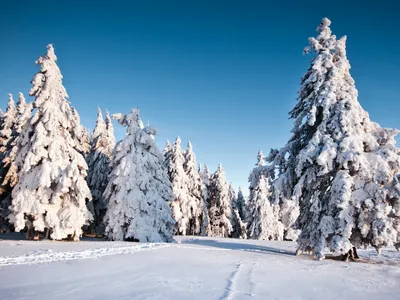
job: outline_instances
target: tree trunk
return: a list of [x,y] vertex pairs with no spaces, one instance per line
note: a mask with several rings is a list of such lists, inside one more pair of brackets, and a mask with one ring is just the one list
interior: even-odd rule
[[360,258],[358,255],[356,247],[353,247],[353,259],[355,260],[359,260]]
[[33,237],[33,229],[32,227],[28,227],[26,233],[26,238],[27,240],[31,240]]
[[49,238],[50,229],[46,228],[45,227],[44,236],[42,240],[48,240]]
[[343,254],[343,258],[342,260],[347,262],[351,260],[351,261],[355,261],[359,260],[359,255],[358,257],[357,251],[355,247],[354,247],[348,251],[344,256]]

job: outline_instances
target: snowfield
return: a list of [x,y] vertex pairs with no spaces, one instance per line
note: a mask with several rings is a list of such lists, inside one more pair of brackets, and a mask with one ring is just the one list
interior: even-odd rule
[[22,235],[15,234],[6,236],[0,242],[0,295],[2,300],[13,299],[207,299],[390,299],[397,299],[400,294],[400,252],[385,250],[379,259],[372,250],[360,250],[363,263],[349,263],[331,260],[317,261],[308,256],[294,257],[295,243],[192,237],[175,237],[177,243],[170,244],[158,243],[153,244],[86,240],[80,242],[30,241],[18,240]]

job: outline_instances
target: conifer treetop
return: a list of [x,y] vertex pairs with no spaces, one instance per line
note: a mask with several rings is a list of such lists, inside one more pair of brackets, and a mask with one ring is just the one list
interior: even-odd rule
[[97,115],[97,116],[95,128],[92,135],[92,139],[95,140],[98,136],[102,134],[106,128],[106,124],[103,118],[101,109],[98,106]]
[[264,166],[265,164],[265,157],[261,149],[260,149],[257,156],[257,161],[256,166]]
[[0,150],[3,154],[4,153],[9,150],[5,148],[9,142],[12,137],[12,134],[16,120],[17,120],[17,109],[16,109],[14,100],[12,94],[8,94],[8,103],[7,107],[6,112],[3,113],[2,118],[2,122],[0,130],[0,146],[2,146],[1,150]]
[[14,102],[13,96],[10,92],[8,95],[8,103],[7,107],[6,112],[9,111],[14,111],[16,109],[15,104],[15,100]]
[[115,146],[115,141],[114,128],[113,126],[111,117],[108,111],[109,110],[106,110],[106,114],[105,121],[107,130],[108,138],[110,142],[111,151],[112,151],[114,146]]
[[175,145],[178,147],[182,146],[181,145],[181,138],[178,136],[175,141]]
[[19,92],[19,98],[17,108],[18,112],[20,115],[23,114],[27,105],[26,99],[25,98],[23,94],[24,93]]

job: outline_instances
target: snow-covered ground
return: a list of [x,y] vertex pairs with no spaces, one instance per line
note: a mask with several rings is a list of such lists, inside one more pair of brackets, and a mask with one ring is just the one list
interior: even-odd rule
[[0,299],[170,299],[368,299],[398,299],[400,295],[400,252],[386,250],[379,258],[372,250],[359,251],[365,261],[361,263],[348,263],[332,260],[316,261],[307,256],[294,257],[295,244],[291,242],[275,242],[244,240],[191,237],[176,237],[177,243],[171,244],[151,244],[86,240],[80,242],[24,241],[22,235],[14,234],[10,236],[0,235],[0,272]]

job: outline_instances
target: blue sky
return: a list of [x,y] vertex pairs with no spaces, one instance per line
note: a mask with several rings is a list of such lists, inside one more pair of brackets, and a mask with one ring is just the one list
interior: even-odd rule
[[[71,102],[78,110],[84,125],[93,129],[98,105],[113,112],[127,112],[133,107],[140,107],[143,121],[159,129],[157,141],[161,148],[167,138],[173,141],[178,134],[185,144],[190,138],[199,162],[208,164],[213,172],[221,162],[230,181],[247,189],[247,177],[256,160],[257,151],[261,147],[267,155],[270,148],[283,146],[289,137],[292,124],[287,112],[294,106],[300,79],[307,70],[311,56],[302,56],[302,50],[307,44],[308,37],[313,36],[322,16],[331,18],[333,32],[339,36],[346,34],[348,38],[348,53],[362,106],[369,112],[372,119],[386,127],[400,127],[400,25],[397,14],[400,6],[396,1],[314,1],[86,1],[9,1],[2,1],[0,13],[0,104],[3,109],[7,102],[7,94],[22,91],[27,95],[33,75],[37,70],[34,62],[38,56],[45,53],[47,43],[53,43]],[[117,139],[123,138],[124,129],[115,124]]]

